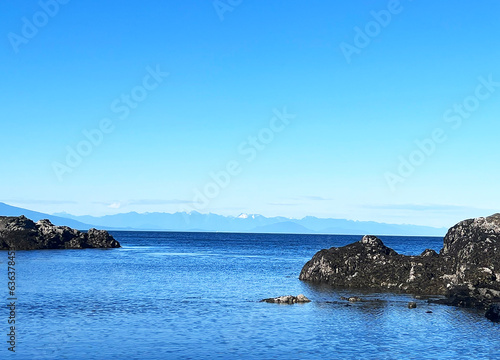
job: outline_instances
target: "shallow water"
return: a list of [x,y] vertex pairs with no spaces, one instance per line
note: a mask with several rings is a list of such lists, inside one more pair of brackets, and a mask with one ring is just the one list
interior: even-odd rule
[[[54,250],[17,252],[18,339],[16,359],[312,359],[323,358],[406,359],[499,359],[500,326],[485,319],[482,312],[429,304],[417,299],[418,309],[408,310],[407,303],[414,300],[411,296],[390,294],[364,294],[354,291],[340,291],[299,281],[298,276],[303,265],[318,250],[359,240],[361,236],[284,235],[192,233],[113,232],[124,248],[104,250]],[[426,248],[441,249],[442,238],[382,237],[385,244],[404,254],[419,254]],[[260,303],[261,298],[303,293],[314,302],[306,304],[284,305]],[[358,295],[369,301],[346,306],[339,296]],[[6,268],[7,252],[0,252],[0,266]],[[4,344],[0,350],[1,358],[8,353]],[[1,318],[8,318],[5,308]],[[7,330],[6,320],[2,328]]]

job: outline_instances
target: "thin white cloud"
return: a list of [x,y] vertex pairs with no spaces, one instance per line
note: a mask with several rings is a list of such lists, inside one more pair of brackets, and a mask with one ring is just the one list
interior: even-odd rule
[[487,209],[483,209],[466,206],[447,205],[429,204],[424,205],[420,204],[386,204],[384,205],[365,205],[364,208],[372,209],[387,210],[412,211],[446,211],[450,212],[469,211],[486,211],[493,212],[498,210]]
[[122,206],[120,202],[114,202],[106,206],[109,208],[114,209],[118,209],[122,207],[120,206]]
[[102,205],[112,209],[117,209],[130,206],[142,206],[165,205],[170,205],[189,204],[193,203],[190,201],[175,199],[170,200],[156,199],[135,199],[133,200],[121,201],[117,200],[111,201],[105,201],[93,202],[93,204]]

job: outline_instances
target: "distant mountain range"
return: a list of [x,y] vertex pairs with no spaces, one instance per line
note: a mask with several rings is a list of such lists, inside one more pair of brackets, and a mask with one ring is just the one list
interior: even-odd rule
[[302,219],[293,219],[282,217],[272,217],[268,218],[257,214],[241,214],[236,217],[213,214],[202,214],[194,211],[189,213],[145,213],[141,214],[134,212],[99,217],[87,216],[77,216],[65,213],[60,213],[52,215],[33,211],[0,203],[0,216],[17,216],[24,215],[33,220],[48,219],[55,225],[63,225],[82,230],[86,230],[93,227],[111,230],[179,231],[206,231],[270,233],[326,234],[338,234],[361,235],[367,234],[382,235],[408,235],[443,236],[446,232],[447,228],[437,228],[413,225],[404,225],[337,219],[325,219],[308,216]]
[[189,213],[141,213],[132,212],[100,217],[86,216],[76,216],[65,213],[60,213],[52,215],[36,212],[0,203],[0,215],[9,216],[15,216],[24,215],[36,221],[43,218],[47,218],[56,225],[64,225],[83,230],[93,227],[110,230],[139,230],[162,231],[189,231],[275,233],[319,234],[380,235],[406,235],[443,236],[448,229],[413,225],[402,225],[340,219],[324,219],[309,216],[301,219],[293,219],[282,217],[267,217],[256,214],[241,214],[235,217],[212,214],[202,214],[194,211]]

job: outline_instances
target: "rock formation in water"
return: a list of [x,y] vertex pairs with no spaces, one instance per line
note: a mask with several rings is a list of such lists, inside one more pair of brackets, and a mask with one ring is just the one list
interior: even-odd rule
[[300,280],[329,284],[335,287],[392,291],[423,295],[445,295],[445,299],[437,302],[451,305],[467,307],[487,307],[500,301],[500,213],[489,217],[465,220],[452,227],[444,238],[444,246],[439,254],[432,250],[425,250],[420,256],[408,256],[402,255],[385,246],[382,241],[374,236],[365,236],[358,242],[342,247],[322,250],[315,254],[311,260],[305,264],[300,274]]
[[24,250],[47,249],[72,249],[95,248],[117,248],[121,245],[106,231],[91,229],[86,233],[63,226],[55,226],[48,220],[41,220],[36,223],[24,216],[16,217],[8,217],[0,216],[0,250]]
[[302,294],[301,294],[297,296],[294,296],[290,295],[277,297],[275,298],[270,298],[261,300],[261,302],[284,304],[285,304],[306,303],[311,302],[307,297]]

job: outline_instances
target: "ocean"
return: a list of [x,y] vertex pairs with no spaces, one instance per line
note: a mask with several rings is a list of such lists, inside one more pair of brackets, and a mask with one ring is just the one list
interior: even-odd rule
[[[408,295],[337,290],[300,281],[298,277],[302,266],[320,249],[343,245],[360,240],[360,236],[149,232],[111,232],[123,246],[119,249],[16,251],[16,354],[7,351],[8,311],[5,306],[0,314],[0,331],[4,334],[0,354],[3,359],[306,359],[500,359],[500,326],[485,319],[483,312],[431,304]],[[385,244],[403,254],[419,254],[426,248],[440,250],[443,238],[381,236]],[[260,299],[288,295],[304,294],[313,301],[306,304],[284,305],[261,303]],[[3,301],[7,301],[7,252],[0,252],[0,260]],[[347,308],[340,296],[359,296],[369,301],[353,304]],[[417,301],[417,309],[407,309],[408,301]]]

